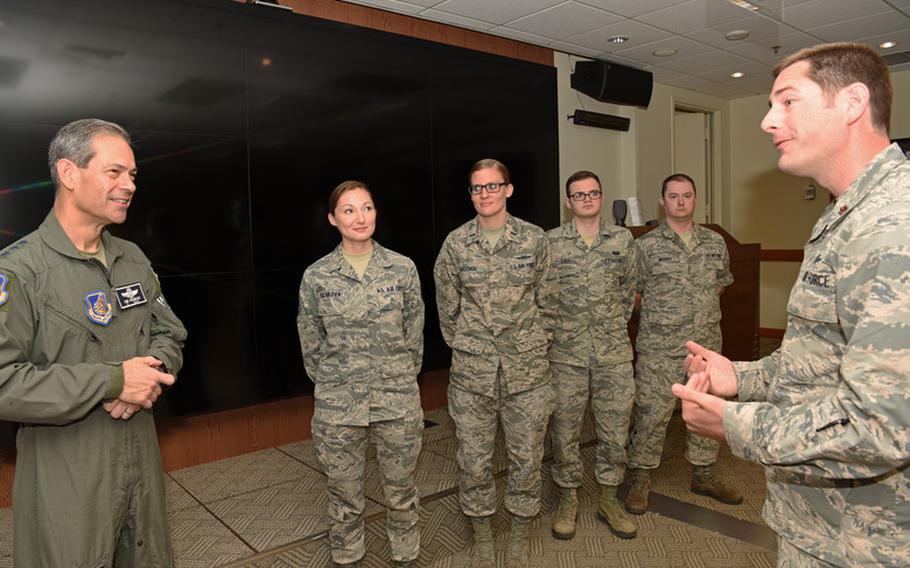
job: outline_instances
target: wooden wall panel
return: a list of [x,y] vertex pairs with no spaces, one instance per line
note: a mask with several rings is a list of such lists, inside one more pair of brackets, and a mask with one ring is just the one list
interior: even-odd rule
[[[164,470],[170,471],[311,438],[310,426],[313,413],[313,396],[302,396],[243,408],[188,417],[171,418],[158,423],[158,434]],[[422,406],[425,411],[440,408],[447,404],[448,370],[422,373],[418,379],[421,392]],[[15,469],[16,453],[14,447],[0,451],[0,508],[12,505],[12,486]]]
[[[549,66],[554,66],[553,50],[547,48],[457,27],[359,5],[332,0],[280,0],[280,3],[293,9],[295,13],[421,39],[484,52]],[[267,7],[258,7],[264,10],[275,9]]]
[[761,249],[760,260],[763,262],[802,262],[803,258],[803,249]]

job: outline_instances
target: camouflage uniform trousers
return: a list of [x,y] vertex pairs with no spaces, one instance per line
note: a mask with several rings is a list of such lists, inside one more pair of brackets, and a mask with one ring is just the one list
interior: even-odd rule
[[778,545],[777,568],[832,568],[836,566],[815,557],[794,546],[778,536]]
[[556,403],[550,430],[550,437],[554,460],[552,474],[554,482],[561,487],[577,488],[582,485],[583,467],[580,455],[580,431],[585,410],[590,395],[598,442],[595,463],[595,477],[599,485],[618,485],[622,483],[627,462],[626,446],[633,405],[635,398],[635,389],[632,362],[625,362],[614,365],[582,367],[550,362],[555,385]]
[[327,477],[329,498],[328,513],[330,523],[328,539],[333,561],[340,564],[355,562],[363,557],[365,553],[363,510],[365,506],[364,481],[367,443],[371,440],[375,446],[383,490],[388,508],[387,531],[393,560],[412,560],[418,557],[420,542],[418,520],[419,498],[413,475],[422,446],[423,419],[422,412],[414,416],[372,423],[368,426],[346,426],[312,421],[312,433],[318,461]]
[[[635,367],[636,375],[636,406],[633,425],[629,443],[629,467],[637,469],[653,469],[659,467],[668,426],[677,402],[671,391],[671,385],[676,382],[685,383],[687,378],[683,365],[685,357],[680,355],[668,355],[653,353],[639,353]],[[719,443],[714,440],[698,436],[687,430],[685,457],[688,462],[698,466],[713,465],[717,460]]]
[[[491,515],[496,511],[496,493],[493,475],[493,459],[497,421],[501,420],[508,460],[508,472],[505,502],[506,509],[516,516],[531,517],[539,513],[540,503],[541,477],[540,472],[546,426],[553,409],[554,396],[552,386],[548,383],[532,389],[509,395],[497,384],[498,398],[492,398],[462,389],[450,383],[448,390],[449,412],[455,424],[458,444],[456,458],[460,469],[459,498],[461,509],[469,517],[483,517]],[[502,368],[497,372],[497,383],[501,382]]]

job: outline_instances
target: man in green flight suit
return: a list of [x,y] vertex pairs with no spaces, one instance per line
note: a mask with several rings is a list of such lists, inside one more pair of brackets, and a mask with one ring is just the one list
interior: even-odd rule
[[[719,296],[734,281],[729,269],[729,254],[724,240],[718,233],[694,223],[696,191],[694,180],[686,174],[677,173],[666,178],[662,184],[660,203],[666,215],[665,221],[656,228],[638,239],[641,262],[639,289],[642,296],[639,328],[636,340],[636,405],[629,445],[630,488],[626,501],[626,509],[633,514],[644,514],[648,508],[651,470],[659,466],[668,425],[677,402],[670,390],[671,385],[685,377],[683,365],[686,354],[686,339],[695,338],[717,350],[721,348],[721,316]],[[717,441],[687,433],[685,457],[693,466],[691,490],[730,505],[742,502],[741,494],[719,481],[714,472],[719,446]]]
[[687,385],[673,385],[673,392],[683,400],[683,417],[690,429],[716,439],[726,439],[735,455],[764,465],[768,491],[762,517],[778,535],[778,566],[796,567],[863,566],[910,567],[910,291],[910,163],[898,145],[889,143],[889,124],[893,94],[887,63],[869,46],[843,43],[814,46],[790,55],[776,66],[769,110],[760,127],[771,135],[779,154],[778,167],[783,172],[813,179],[834,197],[814,227],[805,248],[802,266],[789,298],[787,327],[780,349],[756,362],[733,362],[693,341],[685,364],[691,376]]
[[555,385],[556,403],[550,430],[553,458],[552,476],[560,492],[559,504],[553,518],[552,533],[558,539],[574,538],[578,502],[577,488],[581,486],[583,470],[579,446],[582,420],[590,396],[598,440],[594,474],[600,489],[597,517],[606,522],[613,533],[622,538],[633,538],[638,530],[617,500],[616,492],[624,477],[627,460],[626,447],[635,389],[632,362],[633,356],[627,324],[632,312],[637,284],[638,264],[637,246],[629,230],[611,224],[601,217],[603,195],[599,178],[592,172],[582,170],[571,175],[566,182],[566,205],[572,211],[573,219],[547,233],[559,278],[560,307],[549,357]]
[[109,566],[171,568],[174,564],[165,507],[162,469],[153,416],[149,410],[181,366],[185,329],[166,303],[149,262],[136,245],[108,234],[104,227],[124,222],[135,191],[136,166],[128,133],[116,124],[87,118],[63,126],[49,145],[49,166],[56,190],[53,208],[38,229],[0,252],[0,419],[21,422],[17,438],[17,463],[14,487],[15,561],[18,566],[60,568]]

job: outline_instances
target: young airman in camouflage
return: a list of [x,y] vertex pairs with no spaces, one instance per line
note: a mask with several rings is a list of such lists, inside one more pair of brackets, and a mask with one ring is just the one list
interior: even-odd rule
[[602,191],[599,178],[590,171],[578,171],[566,181],[566,205],[572,212],[574,219],[547,233],[559,278],[559,310],[549,356],[555,386],[556,402],[550,433],[553,456],[552,477],[560,491],[559,505],[553,517],[552,533],[558,539],[574,538],[578,502],[576,489],[581,486],[583,469],[579,447],[581,423],[590,396],[598,440],[595,475],[600,488],[598,517],[607,523],[613,533],[622,538],[633,538],[637,528],[616,499],[616,490],[624,477],[627,460],[626,446],[635,390],[632,363],[632,351],[627,324],[632,311],[637,284],[638,256],[634,239],[627,229],[612,225],[601,217]]
[[165,385],[173,384],[183,361],[182,348],[187,332],[165,300],[148,259],[136,245],[111,235],[105,227],[124,222],[137,189],[134,179],[137,169],[129,135],[120,125],[97,119],[81,119],[59,129],[48,149],[49,166],[56,189],[53,207],[39,228],[0,252],[0,419],[18,422],[17,461],[13,491],[15,566],[53,568],[112,566],[174,567],[162,468],[152,408]]
[[497,506],[492,463],[497,422],[501,420],[508,456],[509,467],[505,506],[513,514],[507,555],[509,568],[528,566],[528,521],[539,512],[540,474],[545,428],[554,404],[547,353],[552,338],[553,318],[557,303],[557,277],[543,230],[506,213],[506,200],[514,192],[507,168],[496,160],[487,159],[478,162],[470,169],[470,195],[478,216],[448,234],[434,267],[441,332],[453,352],[448,393],[449,411],[456,426],[457,460],[460,470],[460,506],[471,521],[475,538],[471,566],[489,568],[495,565],[490,519]]
[[[671,384],[685,379],[683,364],[686,353],[685,340],[695,337],[717,350],[721,349],[720,310],[719,294],[734,281],[729,269],[729,254],[723,238],[718,234],[693,222],[696,189],[693,180],[685,174],[674,174],[665,179],[662,185],[660,202],[667,219],[656,228],[638,239],[641,262],[639,289],[642,296],[638,335],[636,341],[636,404],[629,448],[629,466],[632,470],[630,488],[626,501],[627,511],[641,515],[647,510],[650,487],[650,471],[659,466],[667,429],[676,401],[670,390]],[[737,504],[743,499],[737,492],[721,483],[715,476],[713,466],[716,462],[719,447],[716,441],[687,432],[685,457],[694,467],[691,490],[726,503]]]
[[812,178],[835,197],[816,224],[804,249],[804,259],[789,299],[787,328],[780,349],[757,362],[732,362],[699,344],[690,343],[686,366],[691,375],[688,386],[674,385],[674,393],[683,398],[683,416],[690,428],[717,439],[726,438],[734,454],[765,465],[768,492],[763,517],[779,537],[778,565],[787,567],[848,566],[910,567],[910,312],[910,164],[897,145],[889,145],[888,132],[892,92],[887,65],[873,49],[859,44],[828,44],[805,49],[783,60],[775,69],[776,78],[762,128],[771,135],[779,153],[778,167],[784,172]]
[[312,422],[312,432],[318,460],[328,479],[330,528],[329,541],[333,561],[339,565],[357,564],[364,555],[364,474],[367,443],[373,439],[388,508],[387,529],[393,563],[397,566],[413,566],[419,552],[418,493],[412,477],[422,445],[423,417],[416,377],[422,362],[424,309],[418,274],[412,260],[378,245],[372,238],[377,214],[369,191],[362,182],[350,181],[340,184],[330,196],[329,220],[342,234],[342,243],[332,252],[307,268],[301,281],[297,323],[305,367],[315,386],[315,411]]

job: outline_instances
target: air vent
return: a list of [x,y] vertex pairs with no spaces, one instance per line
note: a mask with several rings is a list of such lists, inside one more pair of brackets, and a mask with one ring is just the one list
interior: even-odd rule
[[889,66],[893,66],[905,64],[910,63],[910,51],[905,51],[884,55],[883,58]]
[[27,60],[0,56],[0,88],[15,88],[18,84],[25,72],[29,64]]

